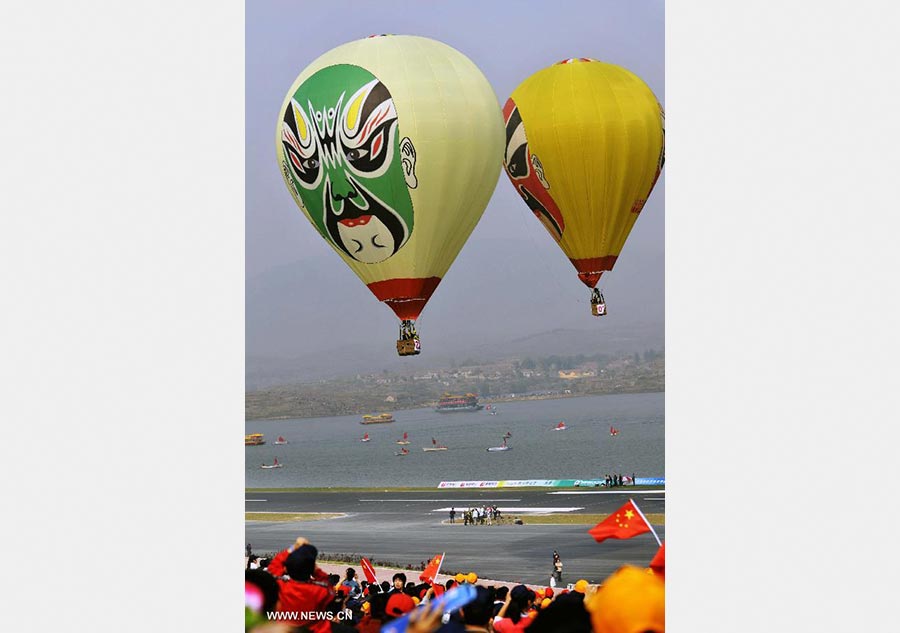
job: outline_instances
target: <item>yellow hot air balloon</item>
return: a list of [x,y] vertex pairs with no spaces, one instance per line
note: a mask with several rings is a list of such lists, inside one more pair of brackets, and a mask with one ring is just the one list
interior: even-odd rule
[[587,58],[572,58],[543,69],[524,80],[511,95],[503,110],[506,127],[505,169],[513,185],[576,268],[579,277],[592,291],[592,311],[597,317],[606,313],[605,302],[596,286],[603,272],[612,270],[630,232],[658,178],[664,162],[664,112],[651,90],[639,77],[621,67]]
[[401,355],[419,354],[420,346],[414,323],[479,220],[499,178],[503,148],[502,117],[496,95],[479,69],[461,53],[438,41],[416,36],[373,36],[331,49],[304,69],[290,87],[279,114],[276,141],[278,159],[284,180],[294,199],[312,224],[379,300],[387,304],[401,320],[401,335],[396,347]]

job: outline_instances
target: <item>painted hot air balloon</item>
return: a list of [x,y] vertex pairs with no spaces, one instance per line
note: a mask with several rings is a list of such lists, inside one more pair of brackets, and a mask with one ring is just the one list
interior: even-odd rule
[[499,178],[503,149],[503,121],[495,93],[479,69],[463,54],[440,42],[417,36],[375,36],[341,45],[318,58],[302,71],[288,91],[278,118],[276,149],[284,180],[294,199],[316,229],[379,300],[387,304],[402,322],[397,348],[400,355],[419,354],[420,344],[414,323],[479,220]]
[[605,299],[596,287],[603,272],[612,270],[630,232],[658,178],[664,162],[664,112],[651,90],[640,78],[622,67],[586,58],[561,61],[528,77],[517,87],[503,108],[506,130],[505,169],[512,184],[576,268],[580,280],[591,289],[592,312],[596,317],[606,313]]

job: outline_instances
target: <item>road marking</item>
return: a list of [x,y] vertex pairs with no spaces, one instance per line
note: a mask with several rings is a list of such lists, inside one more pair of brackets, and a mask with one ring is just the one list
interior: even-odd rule
[[[415,499],[359,499],[360,502],[456,502],[465,503],[491,501],[495,501],[491,499],[474,498],[462,499],[423,499],[417,498]],[[521,499],[508,499],[504,498],[503,501],[521,501]]]
[[[571,512],[585,509],[582,507],[499,507],[498,509],[502,514],[503,512],[520,514],[525,513],[542,513],[565,512]],[[434,509],[431,512],[449,512],[451,508],[449,507]]]
[[267,502],[267,500],[265,499],[245,499],[245,502]]
[[[546,494],[555,495],[574,495],[597,494],[620,494],[631,495],[636,491],[628,490],[602,490],[600,491],[567,491],[549,492]],[[641,491],[642,494],[651,493],[665,493],[665,489],[659,490]]]
[[645,498],[642,500],[647,501],[665,501],[665,498],[663,497],[659,498]]

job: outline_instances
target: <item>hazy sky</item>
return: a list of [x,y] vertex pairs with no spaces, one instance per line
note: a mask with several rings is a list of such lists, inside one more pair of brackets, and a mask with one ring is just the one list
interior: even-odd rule
[[[589,57],[621,65],[641,76],[665,106],[664,67],[664,3],[660,0],[560,2],[413,1],[337,2],[255,1],[246,4],[246,275],[248,279],[248,311],[271,312],[276,308],[251,304],[250,292],[277,268],[299,263],[337,268],[345,266],[297,208],[284,185],[276,163],[274,136],[278,111],[287,90],[300,71],[322,53],[338,45],[376,33],[413,34],[441,40],[465,54],[482,70],[497,94],[498,108],[526,76],[567,57]],[[509,296],[530,292],[529,279],[519,277],[510,261],[521,255],[559,280],[563,301],[588,295],[563,255],[512,188],[504,172],[477,228],[428,307],[432,309],[446,287],[464,256],[484,260],[478,248],[494,248],[505,261],[495,281]],[[664,173],[624,247],[615,271],[604,276],[605,288],[628,279],[627,288],[620,288],[617,319],[663,320]],[[320,283],[347,284],[338,290],[361,300],[366,322],[379,329],[379,337],[391,339],[395,328],[383,329],[394,318],[351,273],[336,272]],[[272,324],[248,318],[248,355],[270,353],[278,342],[261,343]],[[313,277],[298,293],[327,302],[327,293]],[[558,323],[520,323],[522,332],[554,329]],[[302,344],[281,355],[290,356],[304,353]],[[255,295],[264,305],[269,299],[260,291]],[[293,323],[298,332],[313,324]]]

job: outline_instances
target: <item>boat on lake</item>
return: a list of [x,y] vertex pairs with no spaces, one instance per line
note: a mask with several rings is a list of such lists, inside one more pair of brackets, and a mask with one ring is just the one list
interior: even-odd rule
[[266,464],[262,464],[261,467],[263,469],[271,469],[282,468],[283,466],[282,464],[278,462],[277,457],[276,457],[271,465]]
[[394,417],[389,413],[384,413],[377,415],[363,415],[360,424],[375,424],[390,423],[394,422]]
[[440,413],[463,412],[467,412],[478,411],[484,408],[484,405],[478,404],[478,398],[476,394],[468,393],[464,395],[456,395],[444,393],[436,406],[435,411]]
[[279,435],[275,442],[272,444],[277,445],[284,445],[288,444],[288,442],[284,437]]
[[555,431],[563,431],[567,430],[568,427],[566,425],[564,421],[560,421],[553,429]]
[[245,435],[245,446],[253,446],[266,444],[265,443],[264,435],[260,433],[254,433]]
[[408,433],[404,432],[401,440],[397,440],[399,441],[395,442],[399,445],[406,445],[410,444],[409,440],[408,439]]
[[432,438],[432,447],[423,447],[423,451],[428,452],[444,451],[448,450],[448,447],[440,445],[438,445],[435,438]]

